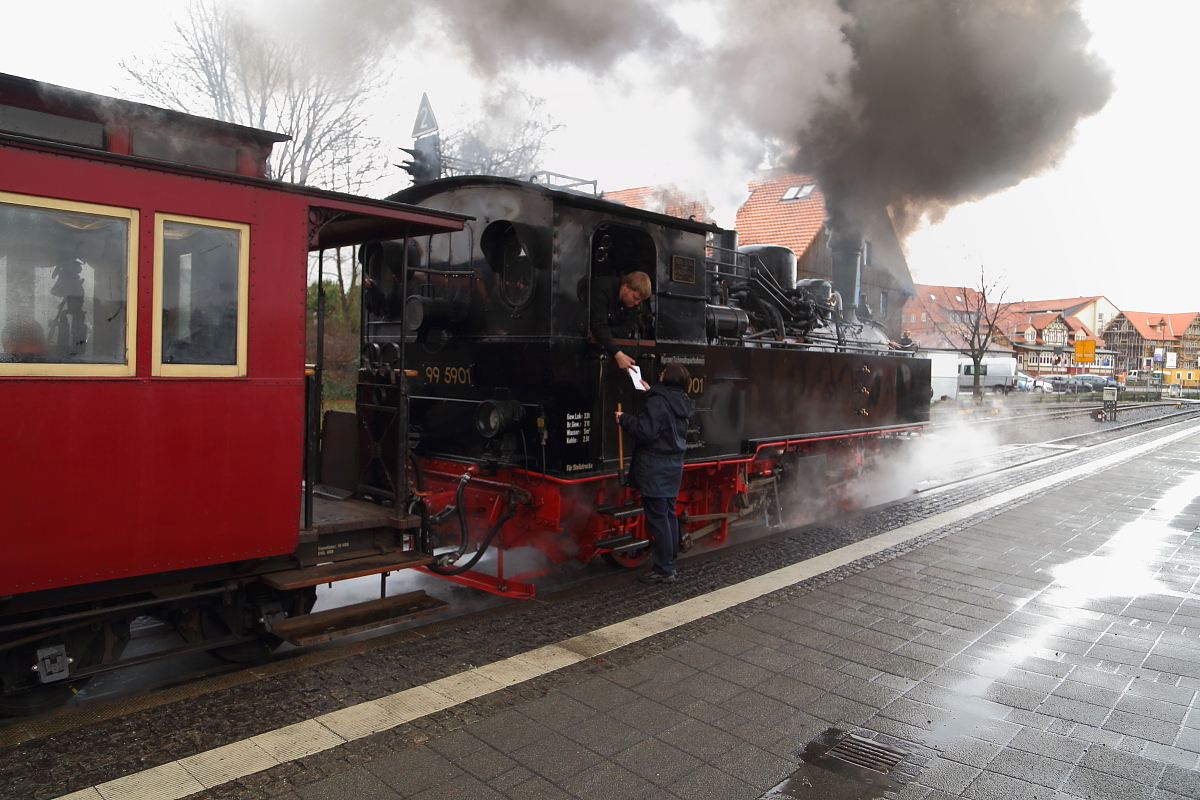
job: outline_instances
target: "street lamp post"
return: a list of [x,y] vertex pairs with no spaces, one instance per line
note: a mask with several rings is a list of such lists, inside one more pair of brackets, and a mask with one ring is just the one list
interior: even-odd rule
[[1164,317],[1160,319],[1156,326],[1162,338],[1162,342],[1163,346],[1161,352],[1161,360],[1159,364],[1158,375],[1158,389],[1157,398],[1161,401],[1167,358],[1166,359],[1167,348],[1165,335],[1167,322]]

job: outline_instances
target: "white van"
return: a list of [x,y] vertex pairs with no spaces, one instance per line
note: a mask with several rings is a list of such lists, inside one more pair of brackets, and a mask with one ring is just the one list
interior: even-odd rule
[[[1007,394],[1015,388],[1017,371],[1017,360],[1013,357],[987,356],[982,359],[980,366],[980,387],[985,391]],[[958,391],[972,391],[974,386],[974,361],[960,356],[958,364]]]
[[934,402],[956,400],[958,387],[958,377],[956,373],[958,356],[954,353],[946,353],[925,351],[918,355],[919,358],[927,358],[931,363],[931,380],[932,398]]

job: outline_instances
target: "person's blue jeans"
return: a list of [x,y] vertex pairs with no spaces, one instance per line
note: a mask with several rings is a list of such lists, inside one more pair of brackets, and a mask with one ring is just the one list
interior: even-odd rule
[[652,570],[663,575],[674,575],[678,536],[678,521],[674,512],[675,498],[643,497],[641,498],[647,531],[651,539]]

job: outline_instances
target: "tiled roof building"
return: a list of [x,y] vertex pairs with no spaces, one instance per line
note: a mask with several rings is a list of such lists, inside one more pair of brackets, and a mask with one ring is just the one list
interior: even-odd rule
[[602,195],[603,199],[629,206],[686,219],[693,219],[704,222],[714,222],[712,216],[713,208],[703,195],[697,197],[689,196],[673,184],[659,186],[643,187],[606,191]]
[[1066,318],[1077,318],[1092,331],[1100,331],[1119,313],[1119,309],[1104,296],[1083,296],[1072,298],[1011,302],[1009,306],[1010,310],[1018,314],[1060,313]]
[[1108,348],[1118,352],[1119,368],[1124,370],[1145,369],[1164,369],[1164,362],[1154,362],[1155,349],[1176,354],[1176,366],[1181,369],[1196,370],[1200,345],[1200,313],[1192,312],[1169,314],[1154,312],[1123,311],[1104,328],[1103,337]]
[[[902,310],[902,327],[923,349],[962,351],[968,349],[971,320],[967,310],[979,307],[980,296],[977,291],[968,287],[953,287],[917,284],[912,299]],[[1008,352],[999,342],[995,342],[987,349]]]

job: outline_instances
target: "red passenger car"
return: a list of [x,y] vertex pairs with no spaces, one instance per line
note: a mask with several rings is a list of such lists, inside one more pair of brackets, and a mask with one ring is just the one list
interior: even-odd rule
[[[264,614],[263,603],[307,611],[315,583],[311,573],[258,591],[257,605],[230,612],[251,582],[243,577],[282,567],[302,571],[317,563],[323,532],[369,531],[364,543],[340,535],[336,545],[348,554],[397,555],[409,547],[401,521],[383,510],[363,520],[328,525],[303,532],[302,468],[315,425],[305,423],[305,333],[309,251],[333,246],[461,229],[462,216],[309,189],[264,179],[271,146],[286,137],[0,75],[0,413],[5,423],[0,445],[0,710],[29,710],[116,656],[136,613],[166,613],[197,641],[218,639],[238,645],[239,614]],[[163,608],[161,598],[185,595],[198,599]]]

